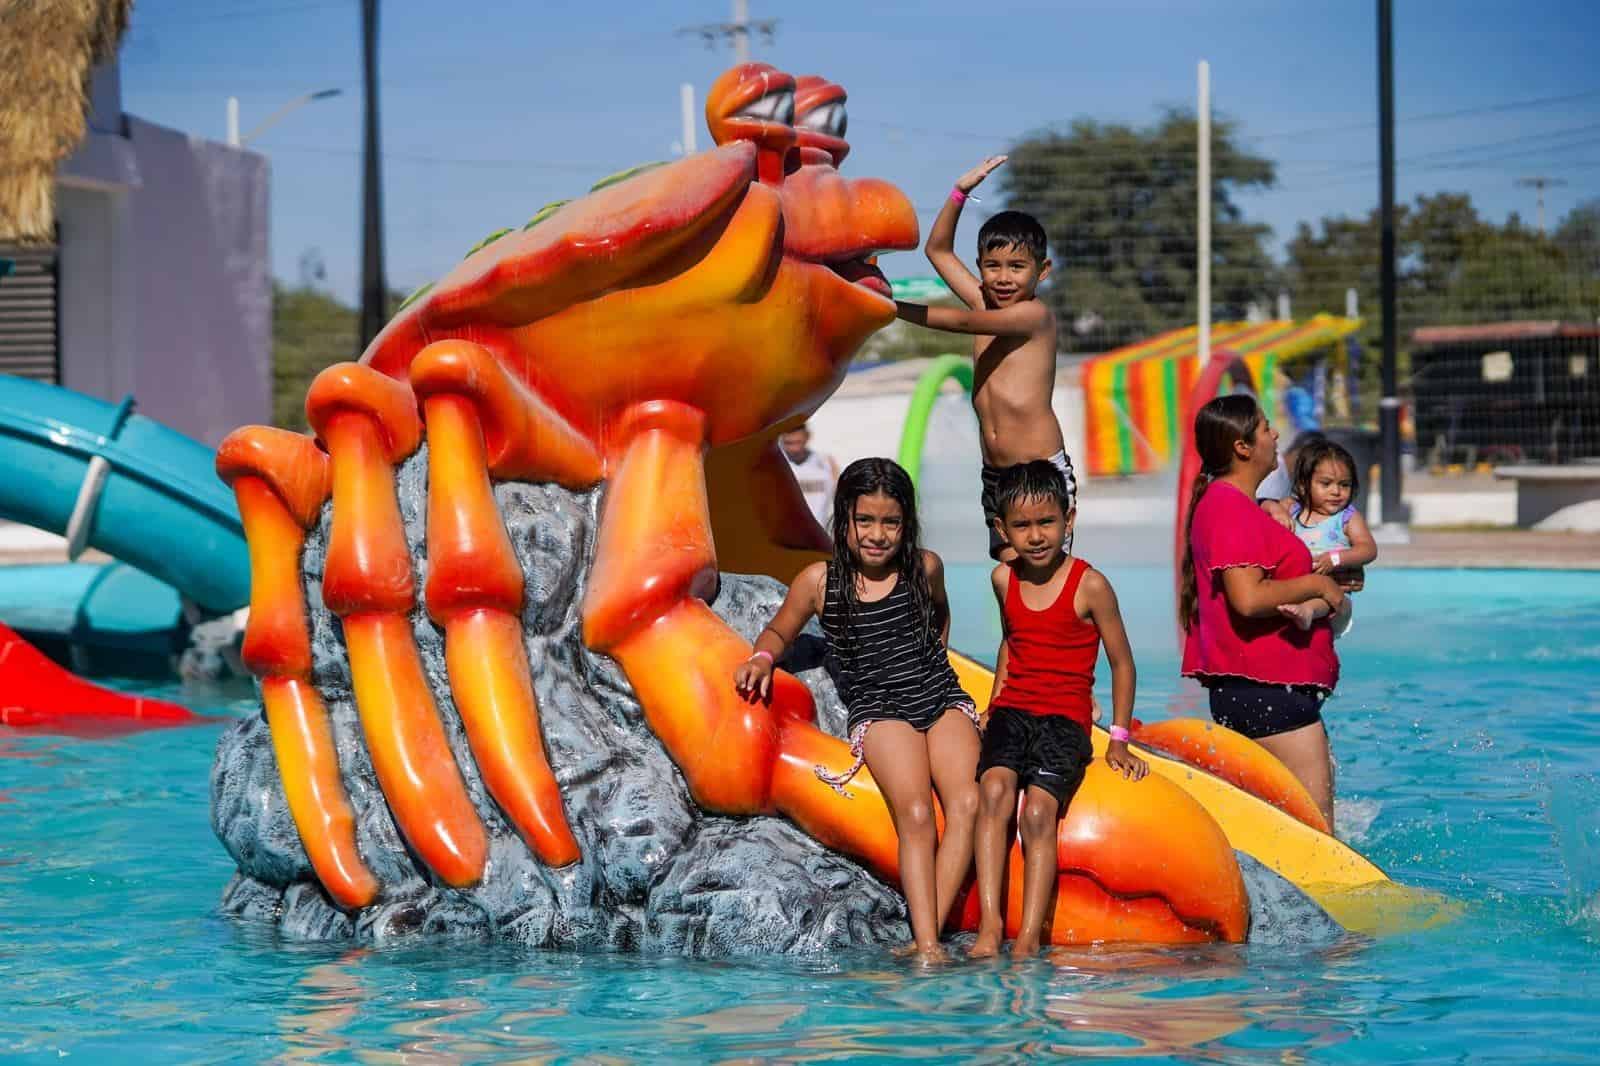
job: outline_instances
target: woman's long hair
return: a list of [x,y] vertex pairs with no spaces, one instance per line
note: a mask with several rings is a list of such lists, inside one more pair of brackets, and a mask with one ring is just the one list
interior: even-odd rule
[[1348,450],[1333,441],[1325,438],[1309,442],[1299,448],[1292,476],[1291,495],[1299,504],[1302,515],[1309,516],[1311,512],[1311,482],[1318,465],[1325,460],[1332,460],[1341,464],[1349,471],[1351,483],[1350,500],[1354,501],[1359,495],[1359,478],[1355,459]]
[[1254,397],[1246,394],[1231,394],[1220,396],[1206,404],[1197,412],[1194,423],[1194,439],[1201,466],[1191,488],[1185,532],[1185,551],[1182,565],[1178,610],[1180,627],[1187,633],[1196,618],[1198,597],[1192,542],[1192,527],[1196,509],[1205,491],[1214,480],[1227,474],[1232,466],[1235,442],[1252,440],[1264,416]]
[[859,603],[857,584],[861,571],[859,562],[850,547],[854,508],[860,496],[882,493],[895,501],[901,506],[903,518],[900,541],[894,565],[910,596],[914,618],[921,628],[923,638],[937,631],[931,595],[923,562],[914,485],[906,471],[893,461],[885,458],[865,458],[851,463],[843,471],[836,486],[832,519],[833,558],[829,569],[837,580],[847,642],[853,638],[851,624]]

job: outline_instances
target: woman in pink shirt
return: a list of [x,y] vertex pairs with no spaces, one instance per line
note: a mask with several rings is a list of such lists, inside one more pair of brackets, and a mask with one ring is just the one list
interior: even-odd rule
[[1213,720],[1260,742],[1304,783],[1332,827],[1333,770],[1320,707],[1338,681],[1339,664],[1326,618],[1302,632],[1280,609],[1321,597],[1336,609],[1345,593],[1333,578],[1313,573],[1310,550],[1255,503],[1257,487],[1276,466],[1277,435],[1252,396],[1227,394],[1209,402],[1197,414],[1193,430],[1201,467],[1190,502],[1188,540],[1180,590],[1179,620],[1186,634],[1182,671],[1207,687]]

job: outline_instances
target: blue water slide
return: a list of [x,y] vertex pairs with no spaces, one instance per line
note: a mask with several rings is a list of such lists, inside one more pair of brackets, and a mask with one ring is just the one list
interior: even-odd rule
[[73,391],[17,377],[0,375],[0,517],[66,536],[71,557],[90,546],[169,584],[207,612],[228,612],[247,604],[249,596],[248,553],[233,495],[214,474],[212,449],[133,411],[132,396],[115,405]]

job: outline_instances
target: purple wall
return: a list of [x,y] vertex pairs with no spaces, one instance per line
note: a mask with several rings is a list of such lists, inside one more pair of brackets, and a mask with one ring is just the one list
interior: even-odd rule
[[130,388],[142,413],[214,446],[238,425],[270,421],[272,377],[271,340],[271,293],[268,250],[269,166],[265,157],[192,137],[130,117],[126,120],[144,182],[131,192],[128,206],[133,252],[136,351]]
[[269,168],[266,158],[126,116],[107,123],[97,110],[88,138],[59,171],[57,204],[60,235],[61,364],[63,385],[115,402],[132,392],[140,412],[215,447],[236,426],[271,419],[271,295],[268,248]]

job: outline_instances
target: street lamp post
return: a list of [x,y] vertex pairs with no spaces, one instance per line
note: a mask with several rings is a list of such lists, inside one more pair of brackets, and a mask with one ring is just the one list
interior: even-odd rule
[[248,133],[241,136],[239,130],[239,110],[237,97],[228,97],[228,113],[227,142],[230,147],[241,148],[296,110],[312,102],[341,95],[342,89],[330,88],[303,94],[286,103]]

